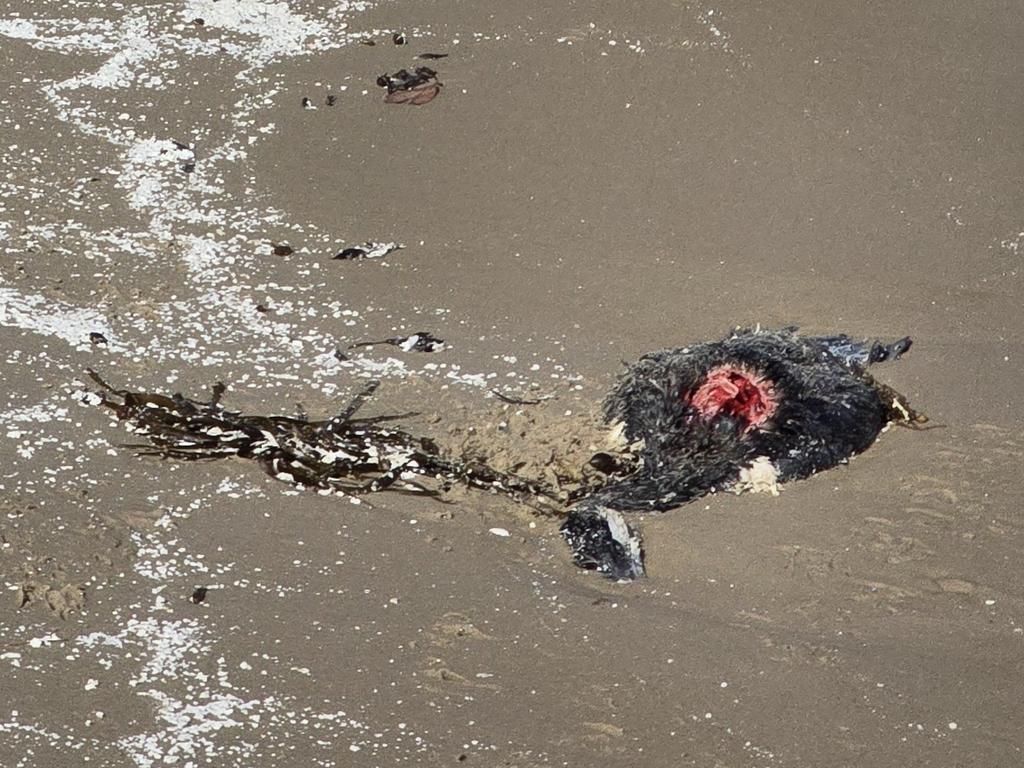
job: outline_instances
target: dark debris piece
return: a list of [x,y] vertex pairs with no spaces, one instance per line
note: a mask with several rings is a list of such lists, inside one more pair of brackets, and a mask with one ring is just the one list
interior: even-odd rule
[[94,344],[106,344],[109,342],[103,333],[93,331],[95,332],[90,332],[89,337],[90,342]]
[[334,106],[337,102],[337,95],[329,94],[326,98],[326,106]]
[[294,249],[286,243],[273,244],[273,253],[277,256],[287,256],[294,253]]
[[382,75],[376,81],[378,86],[387,88],[385,103],[422,105],[431,101],[439,94],[443,84],[437,80],[437,72],[429,67],[419,66],[410,73],[407,69],[402,69],[395,73]]
[[189,599],[194,604],[202,603],[206,599],[208,592],[208,588],[204,586],[199,586],[194,589]]
[[101,405],[113,411],[117,418],[130,424],[136,434],[145,436],[150,445],[134,445],[140,454],[182,460],[197,460],[238,457],[254,460],[273,478],[304,488],[355,496],[386,490],[439,498],[447,486],[457,483],[510,496],[546,514],[556,514],[558,504],[556,492],[543,482],[529,480],[476,461],[446,457],[432,440],[415,436],[399,428],[386,425],[398,416],[356,417],[356,413],[380,384],[374,381],[333,418],[321,421],[282,416],[255,416],[225,409],[220,403],[221,385],[215,388],[210,402],[197,401],[183,396],[114,389],[90,369],[89,375],[100,388]]
[[367,242],[359,246],[350,246],[337,253],[332,260],[347,260],[370,259],[382,258],[392,252],[403,248],[402,245],[395,243],[385,243]]
[[406,37],[404,33],[396,33],[392,36],[392,40],[395,45],[404,45],[408,42]]
[[170,139],[177,149],[191,153],[192,157],[179,163],[179,169],[188,174],[194,172],[196,167],[197,154],[195,146],[192,144]]
[[435,53],[428,52],[420,54],[415,58],[426,60],[436,60],[446,58],[450,55],[446,53]]
[[302,98],[301,104],[304,109],[308,109],[312,108],[312,101],[307,95]]
[[429,353],[442,351],[447,347],[444,340],[436,337],[428,332],[418,332],[409,336],[401,337],[394,337],[382,340],[361,342],[350,345],[349,349],[385,344],[397,347],[407,352],[425,352]]

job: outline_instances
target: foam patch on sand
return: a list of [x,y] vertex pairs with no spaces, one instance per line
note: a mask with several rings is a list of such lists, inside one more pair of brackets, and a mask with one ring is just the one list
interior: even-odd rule
[[89,333],[96,332],[103,334],[112,350],[123,351],[125,347],[117,341],[116,336],[106,317],[97,310],[77,307],[36,294],[24,293],[10,287],[0,285],[0,326],[6,326],[57,338],[78,350],[88,350],[92,345]]

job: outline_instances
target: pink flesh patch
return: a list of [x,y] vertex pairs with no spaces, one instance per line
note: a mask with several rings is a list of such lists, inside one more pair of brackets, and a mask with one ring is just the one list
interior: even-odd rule
[[772,382],[753,371],[740,366],[724,365],[710,371],[705,381],[688,399],[691,405],[707,420],[711,420],[721,414],[744,420],[746,431],[761,427],[770,419],[779,406]]

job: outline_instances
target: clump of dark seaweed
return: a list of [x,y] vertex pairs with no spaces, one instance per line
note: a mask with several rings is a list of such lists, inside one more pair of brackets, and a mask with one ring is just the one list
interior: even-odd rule
[[438,498],[455,483],[510,496],[548,514],[558,510],[557,494],[544,483],[497,470],[480,461],[464,461],[444,455],[432,440],[416,436],[389,424],[402,416],[356,417],[359,410],[380,384],[374,380],[338,414],[329,420],[311,421],[305,416],[253,416],[226,409],[220,402],[227,387],[220,383],[214,386],[209,401],[198,401],[176,394],[172,396],[113,388],[91,369],[88,374],[100,387],[100,404],[112,410],[119,420],[129,423],[135,433],[146,437],[150,445],[132,445],[140,454],[187,460],[213,459],[234,456],[255,460],[272,477],[301,487],[353,496],[389,490]]
[[387,92],[384,101],[391,104],[403,104],[422,105],[430,102],[439,94],[443,85],[437,78],[437,72],[431,68],[424,66],[416,66],[411,73],[407,69],[402,69],[392,74],[385,74],[378,77],[376,81],[378,86],[386,88]]

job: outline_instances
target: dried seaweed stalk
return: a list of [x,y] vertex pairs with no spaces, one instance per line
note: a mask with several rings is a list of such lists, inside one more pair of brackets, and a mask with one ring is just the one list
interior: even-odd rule
[[[414,436],[398,428],[382,425],[398,416],[356,418],[356,413],[380,384],[375,381],[353,399],[345,409],[331,420],[319,421],[283,416],[252,416],[225,409],[220,403],[225,387],[218,382],[208,402],[192,400],[179,394],[171,396],[113,388],[91,369],[88,374],[100,387],[101,404],[132,426],[134,433],[145,436],[151,445],[132,445],[140,454],[187,460],[212,459],[234,456],[256,460],[266,472],[277,479],[302,487],[355,496],[386,490],[418,494],[437,499],[453,483],[505,494],[546,513],[554,514],[558,507],[557,495],[545,484],[500,471],[480,462],[468,462],[444,456],[431,440]],[[436,488],[418,482],[420,478],[436,482]]]

